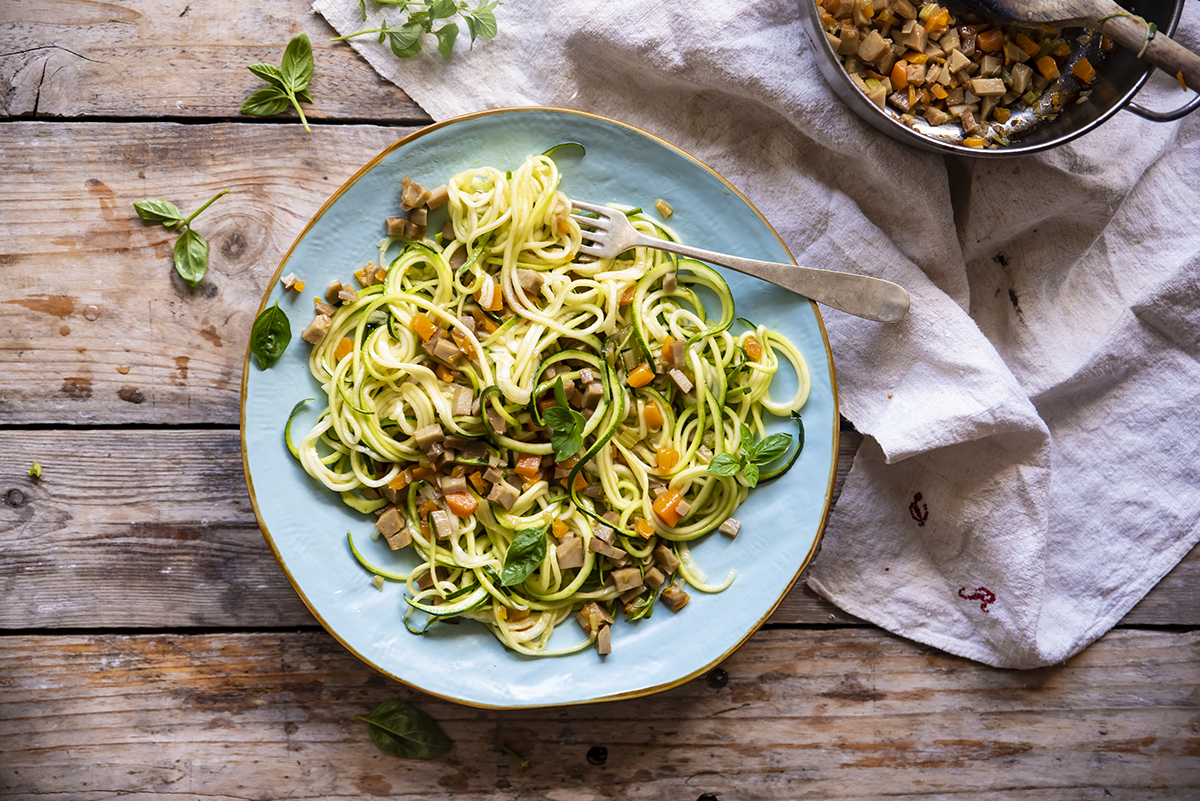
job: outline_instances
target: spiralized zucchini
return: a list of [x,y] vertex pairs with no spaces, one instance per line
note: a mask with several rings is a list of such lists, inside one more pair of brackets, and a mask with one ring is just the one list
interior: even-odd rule
[[[681,584],[713,593],[730,585],[735,573],[709,584],[685,545],[729,521],[755,481],[742,470],[719,476],[708,467],[714,458],[740,459],[766,431],[766,417],[798,414],[809,394],[808,372],[802,354],[783,335],[736,319],[732,294],[721,275],[706,265],[647,248],[589,262],[578,255],[582,235],[552,157],[532,156],[510,173],[488,167],[462,172],[449,182],[445,233],[418,241],[388,238],[380,245],[381,265],[362,271],[356,298],[333,309],[325,336],[311,349],[310,369],[325,391],[327,406],[295,449],[305,470],[360,512],[379,514],[377,526],[394,548],[411,547],[420,561],[408,572],[370,563],[349,539],[355,557],[376,576],[405,583],[405,624],[416,633],[451,616],[483,622],[507,647],[524,654],[547,656],[577,651],[597,640],[606,653],[612,619],[649,617],[659,599],[678,609],[688,600]],[[782,362],[790,363],[799,381],[786,400],[773,399],[768,392]],[[566,648],[547,647],[555,628],[574,615],[581,625],[582,639]],[[637,229],[655,237],[675,239],[673,231],[637,210],[626,211]],[[706,292],[718,297],[720,309],[707,310],[700,297]]]

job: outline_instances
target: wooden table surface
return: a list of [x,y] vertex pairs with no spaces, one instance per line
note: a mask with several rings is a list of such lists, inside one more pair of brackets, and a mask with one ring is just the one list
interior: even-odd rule
[[[866,798],[1169,799],[1200,798],[1200,554],[1193,552],[1112,631],[1067,663],[1025,672],[991,669],[911,643],[842,613],[799,584],[764,628],[713,673],[647,699],[556,709],[490,712],[438,700],[385,678],[350,655],[318,625],[289,585],[259,533],[244,482],[238,432],[240,379],[251,319],[279,260],[312,213],[353,171],[395,140],[431,121],[402,91],[382,81],[302,0],[250,3],[229,0],[3,0],[0,4],[0,527],[0,793],[6,798],[90,799],[175,794],[193,798],[426,798],[671,799]],[[307,31],[317,51],[310,134],[290,118],[239,117],[240,101],[260,84],[245,65],[278,61],[289,38]],[[432,761],[401,761],[376,749],[355,716],[392,697],[412,702],[438,719],[455,744],[449,755]],[[171,231],[138,220],[133,201],[162,196],[188,211],[226,187],[230,192],[196,221],[212,246],[208,276],[193,290],[173,274]],[[859,436],[845,432],[840,471],[848,471]],[[40,480],[26,474],[35,460],[44,467]],[[503,748],[530,759],[525,770]]]

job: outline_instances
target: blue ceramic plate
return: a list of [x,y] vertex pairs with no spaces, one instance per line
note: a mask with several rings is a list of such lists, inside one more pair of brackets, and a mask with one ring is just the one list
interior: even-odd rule
[[[287,450],[282,429],[294,402],[321,394],[307,367],[308,346],[297,337],[314,315],[311,298],[332,279],[350,280],[351,272],[377,257],[386,216],[397,214],[402,176],[436,187],[461,170],[477,166],[513,167],[561,142],[581,142],[587,155],[561,158],[562,190],[575,199],[652,207],[661,197],[676,210],[669,223],[689,244],[754,258],[790,262],[790,255],[771,227],[740,193],[709,168],[665,142],[627,125],[579,112],[550,109],[512,109],[483,112],[433,125],[393,145],[358,172],[320,209],[285,256],[262,303],[279,302],[289,315],[295,340],[277,364],[264,371],[246,355],[242,397],[242,443],[247,482],[263,534],[293,586],[323,625],[353,653],[385,674],[434,695],[480,707],[513,708],[574,704],[642,695],[676,686],[721,662],[767,619],[815,552],[829,506],[837,459],[838,413],[833,367],[824,326],[813,303],[756,280],[726,272],[740,315],[785,333],[803,352],[812,374],[812,394],[803,412],[807,443],[790,473],[755,490],[737,515],[744,527],[736,540],[713,534],[692,548],[698,564],[717,582],[732,568],[738,576],[729,589],[713,596],[692,591],[692,602],[678,614],[660,606],[649,620],[614,625],[612,654],[601,659],[592,648],[566,657],[535,659],[508,652],[480,623],[438,627],[421,637],[409,633],[400,620],[405,607],[402,584],[390,583],[378,592],[347,549],[347,530],[372,562],[404,569],[406,557],[370,540],[374,518],[350,511],[337,496],[309,478]],[[295,432],[307,431],[323,403],[319,399],[296,416]],[[277,279],[292,271],[311,288],[299,294],[285,290]],[[579,641],[583,633],[568,623],[554,636],[553,647]]]

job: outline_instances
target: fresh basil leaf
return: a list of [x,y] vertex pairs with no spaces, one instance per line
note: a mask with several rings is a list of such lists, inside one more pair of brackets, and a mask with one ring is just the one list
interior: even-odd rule
[[258,361],[260,368],[265,370],[277,361],[287,349],[291,339],[291,328],[289,318],[276,301],[274,306],[268,307],[257,316],[252,326],[250,341],[250,351]]
[[194,287],[203,279],[208,263],[209,248],[205,238],[192,228],[188,228],[177,240],[174,247],[174,260],[177,271],[187,284]]
[[720,453],[715,456],[706,468],[706,472],[721,476],[731,476],[736,474],[741,468],[741,464],[739,460],[730,454],[724,453]]
[[439,51],[445,59],[450,59],[452,55],[454,44],[459,30],[457,25],[453,23],[448,23],[434,32],[435,37],[437,38]]
[[455,0],[434,0],[430,6],[430,15],[434,20],[447,18],[453,16],[457,11]]
[[309,103],[314,103],[309,87],[295,92],[295,99],[300,102]]
[[486,39],[494,38],[498,32],[497,22],[493,10],[497,3],[488,3],[479,7],[471,15],[475,21],[477,34]]
[[742,473],[749,487],[753,488],[757,485],[760,473],[758,465],[753,462],[747,462],[743,468]]
[[551,430],[551,444],[557,461],[564,461],[576,455],[583,446],[583,437],[574,430],[568,431]]
[[752,460],[760,465],[769,463],[786,453],[792,443],[792,434],[779,433],[766,437],[755,444],[755,453]]
[[281,89],[286,89],[283,74],[279,68],[267,63],[256,63],[248,66],[248,70],[255,75],[268,83]]
[[368,716],[354,716],[368,724],[369,735],[374,743],[383,750],[398,757],[408,759],[428,759],[444,755],[450,751],[452,743],[436,721],[426,713],[403,701],[392,699],[382,703]]
[[573,427],[574,421],[571,414],[571,410],[560,406],[554,406],[546,409],[543,413],[543,417],[552,430],[565,431]]
[[176,205],[168,201],[160,199],[145,199],[134,203],[137,213],[142,219],[153,222],[158,222],[169,228],[184,223],[184,218]]
[[420,51],[419,35],[424,31],[421,25],[410,22],[397,28],[391,29],[388,34],[390,48],[397,57],[402,58],[410,57]]
[[314,71],[314,61],[311,43],[306,33],[301,33],[293,37],[286,49],[281,63],[281,72],[284,83],[284,87],[294,93],[309,87]]
[[506,554],[501,576],[501,586],[513,586],[523,582],[542,564],[547,552],[547,527],[535,528],[519,530]]
[[269,85],[260,88],[247,97],[240,110],[243,114],[258,116],[273,116],[287,111],[290,106],[290,100],[286,93],[278,87]]

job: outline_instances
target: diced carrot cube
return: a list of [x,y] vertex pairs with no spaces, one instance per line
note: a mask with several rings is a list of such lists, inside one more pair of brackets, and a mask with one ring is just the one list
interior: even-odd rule
[[1011,112],[1006,108],[999,107],[994,109],[992,115],[995,120],[1000,123],[1006,123],[1011,116]]
[[977,35],[976,44],[978,49],[988,53],[994,53],[999,51],[1003,48],[1005,41],[1005,36],[1003,30],[999,28],[991,28],[982,32]]
[[1051,54],[1057,58],[1063,58],[1068,57],[1071,53],[1071,49],[1070,45],[1064,42],[1051,51]]
[[1081,81],[1085,83],[1090,83],[1096,78],[1096,71],[1087,58],[1081,58],[1072,66],[1072,74]]
[[674,449],[670,447],[662,447],[657,450],[657,467],[663,470],[671,470],[678,462],[680,454]]
[[485,480],[480,472],[476,471],[470,474],[468,478],[471,483],[480,494],[485,494],[487,490],[487,481]]
[[580,492],[588,486],[588,482],[581,471],[580,473],[576,474],[574,482],[574,489],[576,492]]
[[490,274],[485,274],[480,288],[474,295],[475,299],[485,311],[500,311],[503,307],[503,295],[500,287],[494,280]]
[[638,534],[647,539],[654,534],[653,524],[648,520],[642,517],[635,518],[635,529]]
[[555,519],[552,524],[552,533],[557,539],[561,539],[569,532],[569,527],[560,520]]
[[413,316],[410,325],[411,329],[420,336],[423,341],[427,342],[438,332],[438,326],[422,313],[418,313]]
[[934,83],[930,90],[934,97],[940,100],[947,99],[948,93],[939,83]]
[[940,6],[937,10],[930,14],[925,25],[928,36],[935,37],[946,31],[949,26],[950,18],[950,14],[948,9]]
[[474,513],[477,507],[478,503],[474,496],[467,492],[455,492],[444,495],[448,507],[451,513],[459,517],[466,517]]
[[665,421],[661,411],[656,401],[651,401],[644,406],[643,417],[648,428],[655,429],[661,428]]
[[354,341],[348,338],[344,337],[336,345],[334,354],[336,362],[339,362],[348,355],[354,351]]
[[435,372],[441,381],[448,383],[453,383],[455,374],[444,365],[439,364]]
[[1061,76],[1053,56],[1047,55],[1037,60],[1036,67],[1043,77],[1049,80],[1053,80]]
[[636,388],[645,386],[651,382],[655,376],[654,371],[648,363],[644,362],[629,374],[627,382],[630,386]]
[[414,480],[421,480],[433,475],[436,471],[432,466],[424,465],[419,465],[416,467],[412,468],[411,474]]
[[907,62],[904,60],[898,60],[891,70],[890,77],[893,89],[897,90],[902,90],[908,88],[907,69]]
[[667,337],[664,342],[660,352],[661,358],[665,361],[671,361],[671,346],[674,341],[671,337]]
[[397,491],[405,489],[411,482],[413,477],[410,469],[403,470],[389,481],[388,485],[390,489]]
[[653,510],[664,523],[669,526],[675,526],[681,518],[677,509],[679,503],[682,499],[682,495],[677,490],[671,489],[655,499],[652,505]]
[[630,305],[633,301],[634,296],[636,289],[636,285],[630,285],[622,294],[619,301],[619,305],[623,306]]
[[469,336],[458,328],[453,328],[451,331],[451,337],[461,352],[469,358],[473,358],[474,353],[474,349]]
[[427,499],[418,507],[418,513],[421,518],[425,518],[429,513],[438,509],[438,505],[437,502],[431,499]]
[[526,479],[533,479],[539,475],[541,458],[536,454],[524,454],[518,458],[514,471]]
[[1024,33],[1018,33],[1014,40],[1015,44],[1029,56],[1035,56],[1040,50],[1039,45],[1033,41]]
[[987,143],[982,137],[972,136],[964,139],[963,144],[968,147],[977,148],[981,148]]

